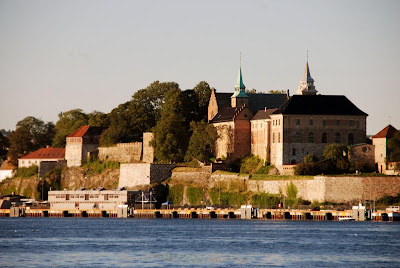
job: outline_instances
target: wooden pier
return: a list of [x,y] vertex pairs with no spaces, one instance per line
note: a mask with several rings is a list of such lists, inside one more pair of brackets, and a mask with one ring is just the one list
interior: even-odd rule
[[[212,210],[204,209],[191,209],[138,209],[132,210],[128,213],[128,217],[137,218],[168,218],[191,219],[241,219],[245,218],[240,209],[216,209]],[[341,217],[347,217],[351,218],[354,215],[352,210],[343,211],[327,210],[319,211],[279,209],[255,209],[251,216],[245,219],[284,220],[303,220],[326,221],[337,221]],[[31,209],[23,207],[15,207],[8,209],[0,209],[0,217],[72,217],[105,218],[103,217],[116,218],[121,217],[117,210],[102,210],[98,209],[86,210],[66,210],[44,209]],[[368,220],[377,221],[400,221],[400,213],[382,211],[373,212]]]

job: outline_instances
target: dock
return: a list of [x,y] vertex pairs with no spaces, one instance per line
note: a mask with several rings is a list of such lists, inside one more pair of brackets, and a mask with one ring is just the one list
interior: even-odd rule
[[[162,218],[189,219],[247,219],[270,220],[292,220],[335,221],[342,217],[354,218],[354,210],[339,211],[333,210],[325,210],[317,211],[289,209],[260,209],[256,208],[228,209],[214,209],[212,210],[199,208],[171,209],[131,209],[127,211],[93,209],[89,210],[69,209],[71,210],[48,209],[30,209],[23,207],[13,207],[9,209],[0,209],[0,217],[69,217],[75,217],[80,218],[84,217],[93,218]],[[400,221],[400,212],[375,211],[364,217],[355,218],[356,221]]]

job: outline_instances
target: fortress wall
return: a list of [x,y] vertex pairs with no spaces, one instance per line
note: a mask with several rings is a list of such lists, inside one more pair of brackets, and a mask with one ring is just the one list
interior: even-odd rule
[[132,143],[120,143],[113,147],[99,147],[99,159],[103,161],[106,160],[111,160],[113,161],[129,163],[142,160],[141,159],[142,151],[142,143],[140,142],[136,142]]

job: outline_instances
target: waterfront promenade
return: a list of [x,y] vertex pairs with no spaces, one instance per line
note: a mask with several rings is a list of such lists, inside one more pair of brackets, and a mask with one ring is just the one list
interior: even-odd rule
[[[198,208],[194,209],[139,209],[131,210],[127,216],[122,215],[116,210],[102,210],[98,209],[88,210],[67,210],[45,209],[37,209],[19,208],[0,209],[0,217],[68,217],[111,218],[123,218],[127,217],[140,218],[174,218],[197,219],[242,219],[287,220],[305,220],[328,221],[335,221],[345,217],[350,218],[354,217],[354,210],[339,211],[333,210],[324,210],[318,211],[287,209],[252,209],[250,214],[245,215],[242,209],[215,209],[211,210]],[[400,221],[400,213],[396,213],[383,211],[372,212],[369,220],[376,221]],[[363,218],[359,220],[365,220]]]

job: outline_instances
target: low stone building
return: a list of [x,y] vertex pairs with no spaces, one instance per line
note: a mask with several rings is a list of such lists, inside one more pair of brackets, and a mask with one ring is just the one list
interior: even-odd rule
[[46,148],[42,148],[22,157],[18,159],[18,167],[29,167],[33,165],[35,165],[39,166],[41,161],[57,161],[64,160],[65,158],[65,149],[63,148],[50,148],[48,145]]
[[102,128],[98,127],[86,126],[82,126],[82,127],[70,134],[66,139],[65,159],[67,160],[67,167],[77,166],[81,166],[84,161],[88,159],[89,153],[97,150],[99,146],[99,142],[100,136],[103,130]]
[[115,190],[77,190],[73,191],[48,191],[48,200],[50,203],[50,209],[70,210],[74,209],[87,210],[95,209],[106,210],[117,210],[119,205],[127,205],[134,208],[135,200],[140,199],[141,191]]
[[363,163],[373,166],[375,165],[375,147],[374,145],[363,143],[365,144],[358,144],[350,146],[348,158],[351,163],[355,165],[358,163],[362,164]]
[[172,174],[172,169],[176,166],[172,164],[162,164],[140,163],[133,163],[131,164],[120,164],[120,170],[119,187],[133,188],[133,187],[149,185],[153,183],[161,182],[168,178],[170,178]]

